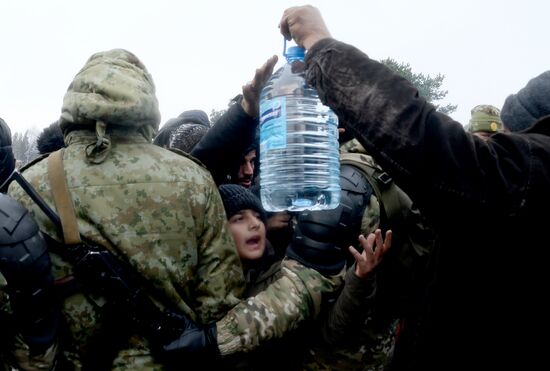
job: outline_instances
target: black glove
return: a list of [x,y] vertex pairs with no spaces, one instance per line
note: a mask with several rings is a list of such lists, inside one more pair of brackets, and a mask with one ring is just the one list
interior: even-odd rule
[[217,341],[217,328],[215,323],[208,325],[199,325],[188,319],[186,319],[186,324],[184,329],[180,336],[171,342],[163,346],[163,351],[167,354],[203,353],[218,354]]
[[171,314],[172,319],[177,321],[180,334],[175,338],[164,343],[158,350],[158,356],[167,369],[181,370],[183,363],[186,369],[201,369],[216,368],[220,359],[217,343],[217,331],[216,324],[204,325],[199,325],[194,322],[181,313],[176,314]]

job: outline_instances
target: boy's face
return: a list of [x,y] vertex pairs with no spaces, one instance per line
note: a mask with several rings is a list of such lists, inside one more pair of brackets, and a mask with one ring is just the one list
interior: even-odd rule
[[261,258],[266,248],[266,232],[264,223],[262,221],[259,213],[251,209],[240,210],[228,220],[230,230],[234,238],[238,254],[241,260],[255,260]]

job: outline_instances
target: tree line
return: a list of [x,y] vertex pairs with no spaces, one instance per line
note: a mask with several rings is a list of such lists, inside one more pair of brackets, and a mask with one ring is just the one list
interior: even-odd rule
[[24,165],[36,158],[38,156],[38,152],[36,144],[37,139],[37,135],[32,132],[28,130],[23,134],[16,132],[12,135],[12,150],[14,154],[15,159],[21,161],[21,165]]

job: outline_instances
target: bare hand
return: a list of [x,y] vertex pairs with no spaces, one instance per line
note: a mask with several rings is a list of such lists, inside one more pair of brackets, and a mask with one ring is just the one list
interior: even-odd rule
[[267,223],[267,230],[271,231],[285,228],[289,227],[289,223],[291,219],[291,215],[286,212],[278,212],[268,218]]
[[288,40],[294,39],[297,44],[305,49],[309,49],[318,41],[322,39],[331,37],[330,33],[328,30],[318,9],[309,5],[304,6],[292,7],[285,10],[279,25],[280,30],[284,37]]
[[275,54],[265,62],[261,67],[256,70],[253,80],[242,87],[243,99],[241,105],[245,112],[251,117],[255,118],[259,116],[259,100],[261,91],[264,86],[272,74],[274,66],[277,62],[278,58]]
[[[366,238],[362,235],[359,236],[359,240],[363,248],[363,252],[359,253],[352,245],[349,249],[355,259],[356,263],[355,275],[360,278],[365,278],[372,272],[381,261],[383,256],[391,246],[392,235],[392,231],[388,230],[386,233],[385,239],[382,238],[382,233],[380,229],[377,229],[374,233],[370,233]],[[373,249],[375,241],[376,243],[376,249]]]

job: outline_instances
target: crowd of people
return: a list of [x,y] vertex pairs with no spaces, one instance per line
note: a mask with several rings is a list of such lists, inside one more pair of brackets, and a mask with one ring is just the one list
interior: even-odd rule
[[122,48],[93,54],[71,82],[63,100],[61,117],[44,131],[37,142],[41,157],[20,169],[15,166],[9,126],[0,118],[0,370],[202,369],[379,370],[438,370],[513,367],[526,370],[545,363],[539,334],[545,329],[547,267],[543,255],[545,214],[550,202],[550,70],[542,73],[506,99],[502,109],[484,103],[472,108],[470,121],[465,127],[433,108],[408,81],[354,47],[332,38],[318,9],[308,5],[286,9],[279,25],[281,34],[307,50],[305,78],[338,116],[340,125],[341,202],[335,210],[265,213],[259,198],[258,104],[260,93],[278,60],[274,55],[262,65],[213,126],[205,112],[189,109],[159,128],[160,117],[153,79],[137,56]]

